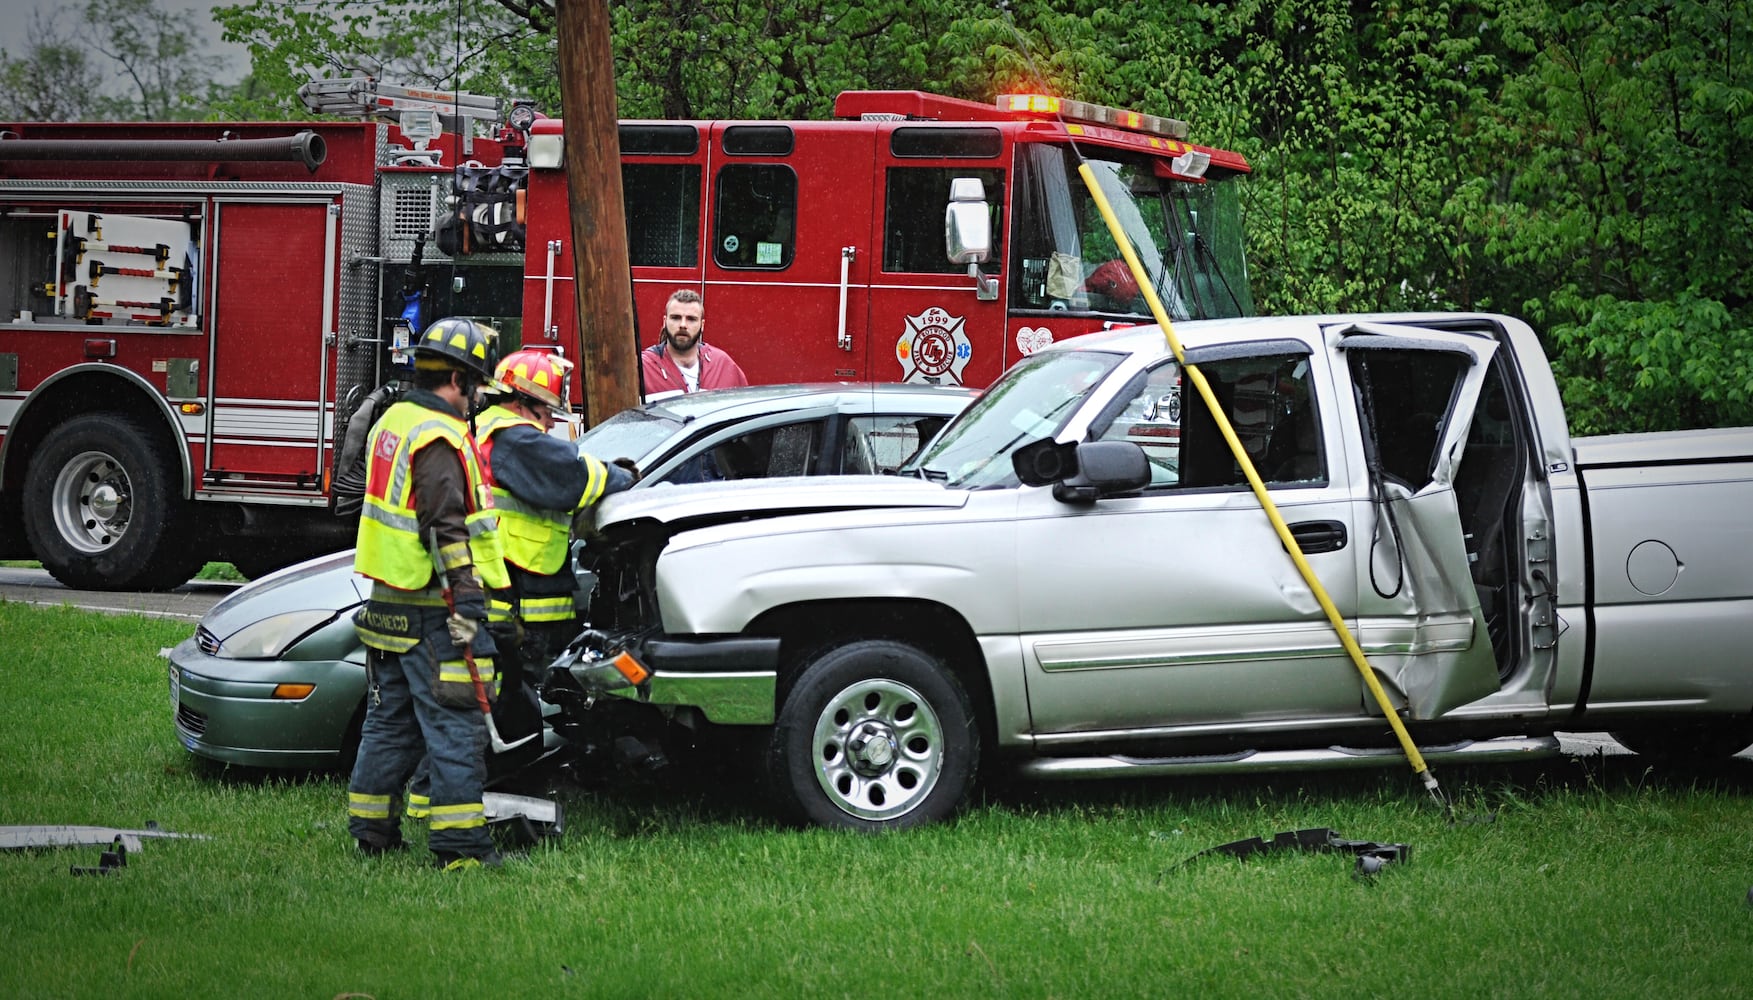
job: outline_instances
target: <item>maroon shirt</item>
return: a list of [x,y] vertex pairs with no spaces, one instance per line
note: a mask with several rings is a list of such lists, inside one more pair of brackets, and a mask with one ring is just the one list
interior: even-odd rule
[[[645,394],[687,390],[687,382],[665,343],[661,342],[640,352]],[[725,352],[701,341],[697,357],[699,372],[699,390],[744,386],[749,384],[747,377],[734,360]]]

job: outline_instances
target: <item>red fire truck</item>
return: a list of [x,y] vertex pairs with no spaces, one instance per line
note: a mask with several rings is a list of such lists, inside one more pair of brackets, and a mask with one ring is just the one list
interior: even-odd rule
[[[312,110],[380,120],[217,124],[11,124],[0,129],[0,558],[36,558],[69,586],[124,589],[177,585],[208,560],[231,560],[248,575],[351,543],[355,522],[331,512],[333,464],[349,418],[366,394],[398,374],[408,331],[440,315],[473,315],[499,327],[505,343],[578,353],[561,123],[523,104],[349,80],[314,83],[301,93]],[[1186,142],[1184,123],[1049,97],[1007,94],[990,105],[911,92],[842,93],[832,121],[623,121],[619,136],[639,343],[655,343],[668,294],[689,287],[704,296],[707,340],[731,352],[754,382],[851,380],[989,383],[1011,362],[1054,339],[1149,318],[1077,171],[1089,165],[1176,318],[1249,314],[1237,179],[1249,169],[1240,155]],[[989,220],[988,249],[949,258],[946,215]]]

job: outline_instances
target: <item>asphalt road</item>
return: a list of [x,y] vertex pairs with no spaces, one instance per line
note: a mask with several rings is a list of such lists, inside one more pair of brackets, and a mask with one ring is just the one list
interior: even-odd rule
[[219,600],[237,588],[240,583],[194,580],[172,591],[156,593],[89,591],[69,589],[56,581],[44,570],[0,567],[0,600],[44,606],[68,605],[79,608],[112,613],[130,613],[158,617],[196,621]]

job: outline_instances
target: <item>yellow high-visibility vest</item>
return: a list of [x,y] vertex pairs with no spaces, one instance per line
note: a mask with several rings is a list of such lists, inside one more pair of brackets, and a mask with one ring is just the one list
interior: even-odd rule
[[491,491],[484,476],[466,425],[460,418],[405,400],[391,407],[372,428],[355,564],[356,570],[389,586],[410,591],[444,583],[433,579],[433,558],[419,534],[417,514],[413,508],[412,455],[422,447],[440,441],[462,456],[467,488],[465,520],[469,536],[466,552],[460,543],[442,548],[438,556],[448,570],[471,562],[484,587],[501,589],[510,585],[501,549]]
[[566,558],[572,512],[540,507],[523,502],[492,479],[492,455],[495,435],[512,427],[527,426],[544,433],[540,422],[519,415],[501,405],[495,405],[477,416],[477,425],[482,453],[497,513],[505,561],[538,575],[551,575],[561,570]]

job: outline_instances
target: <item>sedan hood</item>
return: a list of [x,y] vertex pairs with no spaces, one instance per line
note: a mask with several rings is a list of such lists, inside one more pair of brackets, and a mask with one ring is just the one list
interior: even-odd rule
[[342,611],[360,604],[369,595],[369,580],[353,572],[354,551],[350,549],[324,556],[280,570],[245,585],[213,606],[200,624],[221,641],[245,627],[275,615],[296,611],[319,610]]
[[594,521],[599,530],[636,521],[649,521],[669,525],[714,523],[754,518],[838,510],[899,508],[959,508],[967,503],[967,491],[949,489],[932,482],[892,476],[825,476],[821,477],[791,477],[679,486],[662,485],[615,494],[597,506]]

